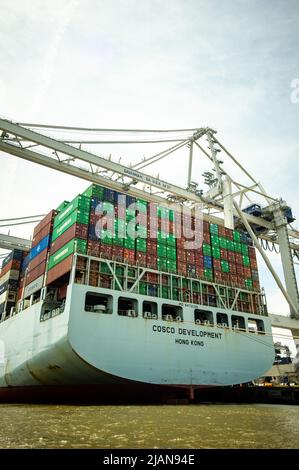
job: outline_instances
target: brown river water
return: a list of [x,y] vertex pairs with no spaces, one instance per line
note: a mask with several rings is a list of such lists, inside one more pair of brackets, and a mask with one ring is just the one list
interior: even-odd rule
[[17,448],[21,449],[40,448],[121,449],[131,448],[138,449],[157,449],[162,448],[173,449],[256,448],[299,448],[299,407],[284,405],[244,404],[215,404],[143,406],[91,406],[0,404],[0,448]]

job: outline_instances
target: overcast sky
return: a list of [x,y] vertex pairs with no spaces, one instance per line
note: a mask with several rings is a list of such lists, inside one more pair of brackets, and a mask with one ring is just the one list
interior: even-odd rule
[[[210,126],[218,130],[218,138],[254,175],[272,196],[285,198],[298,216],[299,212],[298,167],[298,128],[299,104],[291,100],[292,82],[299,77],[299,2],[295,0],[167,0],[0,0],[0,116],[14,121],[98,127],[171,128]],[[0,153],[0,218],[46,213],[65,199],[70,199],[87,186],[87,182]],[[260,264],[262,283],[267,289],[269,308],[277,313],[287,312],[288,308],[266,270]],[[181,157],[173,165],[170,157],[157,167],[161,175],[185,186],[185,165]],[[194,179],[200,176],[204,168],[199,157],[194,164]],[[109,150],[123,155],[123,163],[130,160],[127,149]],[[30,229],[12,228],[11,233],[29,236]],[[275,267],[279,270],[279,257],[272,257]],[[140,156],[147,154],[149,148],[140,148]]]

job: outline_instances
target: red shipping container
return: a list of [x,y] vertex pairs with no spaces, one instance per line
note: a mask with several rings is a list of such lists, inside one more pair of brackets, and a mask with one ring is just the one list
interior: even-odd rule
[[148,238],[147,243],[147,253],[150,254],[155,255],[156,257],[157,251],[157,240],[149,240]]
[[203,222],[203,232],[210,233],[210,226],[209,222],[205,221],[204,219]]
[[256,290],[260,291],[260,284],[258,280],[253,280],[253,286],[254,290]]
[[147,257],[146,253],[138,251],[136,253],[136,264],[142,266],[147,266]]
[[112,255],[112,259],[118,261],[118,262],[122,262],[123,260],[123,247],[116,246],[112,246],[112,252],[111,250]]
[[199,267],[204,267],[204,259],[203,255],[195,255],[195,265]]
[[[53,223],[54,218],[56,214],[56,212],[55,210],[51,210],[38,224],[34,229],[33,232],[33,240],[37,234],[44,229],[44,227],[48,226],[49,224]],[[39,238],[42,239],[43,237]]]
[[240,276],[244,277],[244,269],[242,265],[237,264],[236,267],[236,271],[239,277]]
[[256,260],[256,252],[255,247],[250,246],[248,247],[249,255],[250,259],[252,259]]
[[186,251],[180,248],[178,248],[177,251],[177,260],[184,263],[186,262]]
[[218,228],[218,235],[222,237],[226,237],[226,228],[222,226],[219,225]]
[[181,237],[179,238],[177,238],[177,248],[184,249],[185,249],[185,242],[186,242],[185,238]]
[[100,251],[101,243],[98,241],[93,241],[89,240],[87,246],[87,254],[90,256],[99,257],[100,255]]
[[186,250],[186,263],[189,263],[194,264],[195,262],[195,254],[193,250]]
[[152,256],[153,255],[147,255],[146,262],[147,260],[147,267],[150,269],[157,269],[157,258]]
[[153,283],[158,283],[158,274],[153,273],[149,273],[148,272],[147,277],[148,282]]
[[257,269],[258,265],[257,266],[257,261],[255,259],[251,258],[250,259],[250,264],[252,269]]
[[2,276],[6,274],[6,273],[12,269],[15,270],[20,270],[20,268],[21,262],[18,260],[11,260],[1,271],[0,276]]
[[112,253],[112,246],[110,245],[105,244],[101,244],[100,246],[99,255],[102,258],[107,259],[111,259]]
[[231,274],[230,276],[231,284],[232,286],[236,286],[238,283],[238,277],[235,275]]
[[87,224],[75,223],[67,230],[55,240],[51,243],[50,251],[50,255],[52,255],[70,241],[75,238],[82,239],[86,240],[88,235],[88,226]]
[[68,273],[69,273],[72,267],[73,258],[73,254],[71,254],[71,255],[47,272],[46,283],[46,285],[48,285]]
[[206,244],[211,244],[211,237],[209,232],[203,232],[203,242],[208,243]]
[[179,275],[183,275],[186,276],[187,270],[186,263],[183,263],[178,261],[177,266],[177,271]]
[[231,273],[222,273],[224,282],[229,285],[231,283],[230,274]]
[[228,260],[231,262],[235,263],[235,253],[233,252],[228,250],[227,252]]
[[129,264],[135,264],[135,250],[127,249],[129,248],[124,248],[124,262],[125,262]]
[[221,271],[221,261],[219,259],[215,259],[214,257],[213,262],[213,264],[214,270]]
[[203,279],[204,277],[204,269],[205,268],[201,267],[196,266],[196,276],[197,274],[198,278]]
[[36,268],[38,265],[47,260],[48,251],[49,250],[45,249],[37,256],[31,261],[29,263],[27,269],[28,272]]
[[33,238],[32,243],[32,247],[37,246],[40,241],[52,232],[52,228],[53,226],[51,221],[50,223],[41,229]]
[[39,277],[43,274],[44,274],[46,266],[46,261],[43,261],[43,262],[29,272],[27,272],[25,279],[25,286],[26,286]]
[[242,254],[236,253],[235,254],[235,261],[237,265],[243,265],[243,259]]
[[225,234],[226,238],[230,239],[228,240],[233,240],[233,230],[228,228],[225,228]]
[[244,272],[244,276],[247,278],[251,278],[251,269],[248,267],[243,267]]
[[225,249],[220,249],[220,253],[221,259],[226,260],[228,260],[228,251]]
[[214,272],[214,276],[215,282],[221,284],[223,280],[222,278],[222,274],[221,271],[215,270]]
[[237,272],[236,268],[236,264],[231,262],[229,262],[229,267],[231,275],[232,274],[236,274]]

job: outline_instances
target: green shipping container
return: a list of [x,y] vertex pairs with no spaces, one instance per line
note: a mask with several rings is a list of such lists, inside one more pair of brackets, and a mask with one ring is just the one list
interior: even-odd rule
[[243,264],[245,267],[250,267],[250,258],[248,256],[244,255],[242,256]]
[[176,239],[174,235],[175,234],[169,233],[166,242],[167,240],[167,245],[170,246],[174,247],[175,249],[176,245]]
[[210,233],[213,234],[218,235],[218,225],[216,224],[211,223],[210,226]]
[[229,266],[229,262],[225,260],[221,260],[221,266],[222,272],[228,273],[230,271]]
[[221,249],[227,249],[227,240],[223,237],[219,237],[219,245]]
[[249,253],[248,246],[242,243],[242,247],[241,248],[242,250],[242,254],[248,256]]
[[221,254],[220,250],[221,249],[215,246],[212,246],[212,257],[216,259],[220,259]]
[[69,201],[63,201],[57,208],[57,210],[56,208],[57,212],[61,212],[69,203]]
[[118,246],[123,247],[124,243],[124,238],[121,238],[116,235],[115,235],[112,240],[112,244],[115,246]]
[[140,282],[139,285],[139,294],[147,295],[147,284],[143,282]]
[[141,238],[137,238],[136,241],[136,250],[139,251],[145,252],[147,251],[146,240],[146,239]]
[[164,219],[168,219],[169,217],[169,210],[166,208],[161,206],[160,208],[158,205],[157,213],[159,218]]
[[157,233],[157,239],[158,243],[167,244],[167,238],[168,238],[166,233],[160,230],[158,230]]
[[170,298],[170,288],[166,287],[162,287],[162,297],[168,299]]
[[238,253],[242,253],[242,244],[238,242],[234,242],[235,251],[234,249],[234,251]]
[[231,240],[227,240],[227,249],[231,251],[235,252],[235,246],[233,241]]
[[158,257],[157,260],[157,266],[158,270],[165,271],[167,271],[167,265],[166,258],[162,258]]
[[177,266],[176,261],[175,261],[171,259],[167,259],[166,261],[167,271],[174,273],[176,272],[177,268]]
[[147,211],[147,202],[141,199],[137,199],[136,203],[136,207],[139,212],[142,213],[146,213]]
[[117,218],[114,223],[115,232],[118,236],[120,235],[125,236],[126,232],[126,225],[124,220],[122,219]]
[[83,195],[88,197],[91,198],[93,197],[101,200],[103,199],[104,189],[103,187],[95,184],[93,184],[87,188],[83,193]]
[[167,245],[166,252],[166,257],[169,259],[176,260],[177,257],[176,252],[176,248],[168,246]]
[[163,243],[158,243],[157,246],[157,251],[158,257],[161,257],[166,258],[167,256],[167,249],[166,245],[162,244]]
[[52,235],[52,242],[56,239],[61,235],[75,223],[78,222],[78,223],[87,224],[89,223],[89,214],[84,213],[80,212],[82,211],[76,210],[63,220],[61,224],[54,228]]
[[124,239],[124,247],[130,249],[135,249],[135,239],[133,238],[128,237]]
[[146,226],[141,225],[137,225],[136,230],[136,234],[139,238],[143,238],[145,241],[147,237],[147,230]]
[[253,286],[253,283],[252,279],[245,279],[245,285],[248,290],[252,290]]
[[213,270],[209,268],[205,268],[204,271],[204,278],[209,281],[213,281]]
[[75,251],[79,253],[86,254],[87,250],[87,241],[85,240],[77,239],[73,239],[61,248],[54,254],[50,256],[47,269],[50,270],[70,255],[75,252]]
[[212,234],[211,235],[211,245],[214,246],[220,247],[219,246],[219,239],[218,235]]
[[[62,223],[63,220],[70,214],[77,210],[84,214],[88,214],[88,217],[90,211],[91,199],[87,197],[80,195],[78,195],[74,200],[67,204],[64,208],[54,219],[53,229],[54,228],[55,228]],[[88,219],[89,221],[89,216]]]
[[203,243],[202,247],[203,249],[203,255],[206,256],[211,256],[212,254],[211,246],[209,244]]
[[236,242],[240,242],[240,232],[239,232],[235,230],[233,232],[233,240]]

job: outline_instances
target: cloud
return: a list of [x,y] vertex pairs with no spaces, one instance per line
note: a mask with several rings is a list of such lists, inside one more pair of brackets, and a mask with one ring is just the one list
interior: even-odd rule
[[70,0],[59,12],[59,16],[56,33],[54,34],[45,54],[45,58],[39,80],[39,85],[35,96],[34,96],[32,108],[32,114],[36,115],[44,103],[47,91],[50,86],[55,67],[55,61],[64,36],[71,21],[73,12],[79,4],[79,0]]

